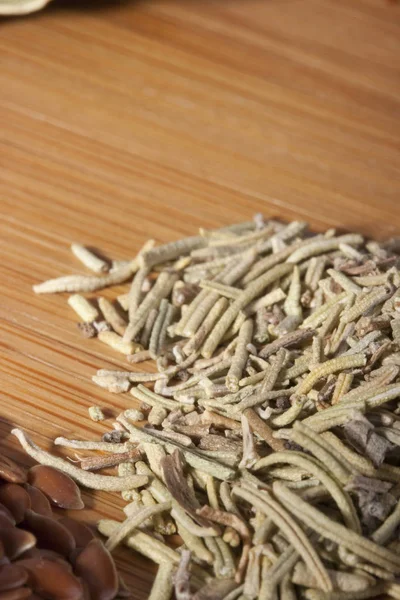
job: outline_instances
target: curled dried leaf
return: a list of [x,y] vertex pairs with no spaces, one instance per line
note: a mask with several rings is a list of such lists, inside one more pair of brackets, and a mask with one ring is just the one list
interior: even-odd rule
[[165,483],[172,496],[175,500],[197,523],[203,527],[210,528],[215,531],[215,535],[220,534],[219,529],[214,526],[212,522],[198,514],[197,509],[200,509],[200,505],[192,489],[188,484],[183,471],[183,459],[179,450],[175,450],[172,454],[161,459],[161,466]]

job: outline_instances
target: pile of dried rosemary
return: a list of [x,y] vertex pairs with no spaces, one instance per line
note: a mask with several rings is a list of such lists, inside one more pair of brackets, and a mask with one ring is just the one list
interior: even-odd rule
[[[54,440],[59,445],[102,453],[82,459],[81,468],[40,450],[21,430],[13,430],[26,450],[39,462],[60,468],[84,486],[120,491],[127,501],[125,522],[101,521],[98,528],[108,539],[109,550],[122,542],[160,564],[150,600],[169,599],[174,591],[177,600],[291,599],[331,600],[375,598],[383,594],[400,600],[400,539],[400,402],[400,272],[400,239],[392,239],[385,243],[367,242],[358,234],[337,235],[332,229],[321,235],[309,235],[304,222],[285,224],[255,216],[255,221],[211,231],[158,247],[149,241],[133,261],[109,263],[81,246],[73,245],[73,253],[98,275],[63,277],[34,286],[35,293],[72,292],[69,303],[82,319],[81,330],[88,337],[94,336],[126,355],[130,364],[155,359],[157,373],[98,370],[93,382],[115,393],[128,392],[142,404],[119,415],[114,430],[105,434],[102,441]],[[133,279],[128,293],[118,297],[119,307],[101,297],[96,304],[80,295]],[[118,475],[100,475],[91,471],[118,466]],[[180,537],[180,548],[168,542],[176,531]],[[92,418],[102,419],[102,411],[92,406]],[[147,419],[144,428],[133,423]]]

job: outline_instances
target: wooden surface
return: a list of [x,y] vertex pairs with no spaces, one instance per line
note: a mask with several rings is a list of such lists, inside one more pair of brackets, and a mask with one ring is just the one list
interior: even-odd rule
[[[111,395],[94,386],[89,379],[97,368],[125,364],[98,342],[82,338],[75,327],[76,318],[62,296],[33,297],[30,285],[43,279],[80,270],[69,250],[71,240],[90,244],[117,258],[129,258],[149,236],[164,241],[195,232],[199,226],[210,227],[247,219],[256,211],[282,218],[306,218],[317,229],[328,226],[354,229],[381,237],[400,233],[399,187],[400,41],[400,5],[379,0],[180,0],[84,3],[56,1],[44,12],[27,18],[0,20],[0,271],[1,365],[0,448],[29,464],[8,434],[12,424],[22,425],[45,447],[58,434],[87,437],[101,435],[106,426],[89,422],[86,409],[94,402],[110,408],[114,415],[129,406],[129,396]],[[119,562],[138,600],[147,598],[152,569],[140,556],[119,552]],[[90,510],[78,516],[94,521],[100,514],[120,519],[121,500],[115,495],[84,495]]]

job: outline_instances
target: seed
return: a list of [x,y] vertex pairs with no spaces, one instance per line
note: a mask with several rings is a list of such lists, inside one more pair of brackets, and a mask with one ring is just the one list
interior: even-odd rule
[[42,465],[38,465],[31,468],[28,473],[29,483],[44,493],[54,505],[62,508],[75,509],[82,509],[84,506],[79,489],[75,482],[67,475],[56,469],[49,466]]
[[95,538],[94,534],[90,528],[82,522],[76,521],[72,518],[64,516],[59,519],[59,523],[60,523],[71,533],[75,540],[76,548],[84,548]]
[[39,546],[46,549],[51,550],[67,558],[75,549],[75,541],[71,533],[57,521],[50,517],[39,515],[28,509],[25,514],[24,525],[35,537]]
[[[87,526],[68,517],[54,518],[51,507],[45,495],[37,488],[29,484],[4,483],[0,488],[0,538],[1,542],[0,595],[9,600],[16,600],[26,598],[32,594],[56,600],[78,600],[90,591],[90,599],[113,600],[116,596],[119,589],[119,580],[114,561],[105,549],[101,541],[96,538]],[[34,479],[33,483],[42,483],[47,490],[51,487],[54,492],[54,483],[59,475],[51,474],[51,486],[48,485],[49,478],[45,479],[40,465],[41,474],[34,466],[29,473],[30,479]],[[70,496],[70,489],[65,495],[65,480],[58,479],[60,486],[57,490],[57,495]],[[1,522],[7,510],[6,506],[11,507],[16,520],[11,517],[7,523]],[[67,487],[75,484],[70,479]],[[95,545],[98,552],[92,553]]]
[[46,516],[52,516],[52,511],[50,503],[46,496],[37,488],[32,486],[29,484],[25,484],[24,487],[29,496],[30,500],[30,507],[35,513],[40,514]]
[[87,584],[90,593],[90,597],[96,600],[108,600],[114,598],[117,593],[119,586],[117,571],[113,560],[107,548],[98,540],[93,538],[77,557],[75,563],[75,571]]
[[41,557],[29,558],[19,561],[20,566],[28,572],[29,581],[32,591],[41,593],[45,597],[49,597],[61,600],[64,598],[72,598],[76,599],[82,597],[83,592],[83,588],[78,578],[73,575],[71,566],[61,561],[51,560]]
[[11,483],[25,483],[27,480],[27,475],[14,461],[0,453],[0,478]]
[[13,483],[6,483],[0,486],[0,504],[7,508],[13,516],[16,523],[20,523],[24,518],[25,513],[31,506],[30,496],[24,488],[17,484]]
[[7,591],[16,589],[22,586],[26,583],[28,578],[28,574],[22,567],[17,564],[9,564],[0,571],[0,589],[7,599]]

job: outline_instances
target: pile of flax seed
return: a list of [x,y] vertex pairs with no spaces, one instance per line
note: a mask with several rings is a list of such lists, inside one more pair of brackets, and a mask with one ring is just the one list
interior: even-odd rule
[[[124,521],[101,520],[98,527],[111,550],[121,542],[160,565],[149,600],[222,600],[293,600],[354,600],[384,596],[400,599],[400,396],[400,237],[379,244],[354,233],[339,235],[333,230],[313,236],[302,221],[285,224],[256,215],[253,221],[211,231],[160,246],[149,240],[133,260],[114,262],[101,258],[85,247],[74,243],[71,251],[95,274],[60,277],[34,286],[35,293],[70,292],[68,302],[79,316],[82,335],[99,339],[127,357],[126,371],[100,370],[92,377],[95,383],[113,393],[129,393],[136,399],[99,441],[56,439],[55,444],[79,451],[81,466],[72,464],[41,449],[20,430],[13,430],[27,452],[40,462],[64,470],[83,486],[121,492],[127,502]],[[106,287],[128,283],[130,288],[114,302],[92,294]],[[137,364],[151,359],[157,370],[140,371]],[[101,407],[91,407],[90,414],[95,420],[103,420]],[[101,474],[104,468],[115,468],[114,474]]]

